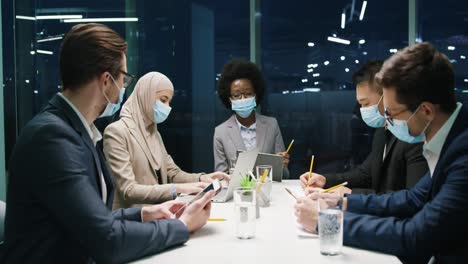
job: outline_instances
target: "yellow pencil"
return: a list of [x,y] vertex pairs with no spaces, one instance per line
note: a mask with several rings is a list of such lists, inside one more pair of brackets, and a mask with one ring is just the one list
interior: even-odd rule
[[263,174],[260,181],[262,184],[264,182],[269,172],[268,168],[267,170],[266,168],[263,172]]
[[[314,160],[314,155],[312,155],[311,159],[310,168],[308,176],[308,181],[310,181],[312,175],[312,171]],[[307,183],[306,188],[309,187],[309,183],[308,185]]]
[[347,182],[342,183],[337,185],[324,190],[322,193],[325,193],[331,191],[340,187],[345,186],[349,183]]
[[261,188],[269,172],[268,168],[267,170],[266,168],[263,172],[263,174],[260,180],[260,182],[258,186],[257,187],[256,191],[257,191],[258,193]]
[[294,142],[294,138],[290,143],[286,151],[286,153],[288,153]]
[[226,221],[226,219],[224,218],[209,218],[208,221],[215,222],[219,222]]

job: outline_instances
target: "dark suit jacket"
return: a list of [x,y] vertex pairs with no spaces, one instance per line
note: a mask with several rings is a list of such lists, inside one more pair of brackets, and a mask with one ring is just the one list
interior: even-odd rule
[[468,131],[468,114],[463,106],[444,144],[432,178],[427,174],[410,190],[404,190],[390,194],[378,195],[348,195],[348,210],[344,217],[344,241],[346,245],[359,247],[400,256],[410,256],[429,257],[434,254],[441,263],[466,263],[468,252]]
[[[190,234],[184,224],[178,220],[165,220],[141,223],[141,208],[136,208],[111,211],[113,188],[111,177],[101,151],[95,148],[91,139],[79,118],[70,106],[60,97],[56,95],[44,110],[26,125],[17,142],[11,158],[7,196],[5,256],[4,263],[85,263],[95,261],[99,263],[110,263],[125,262],[158,252],[172,246],[184,243]],[[108,197],[105,205],[102,200],[99,176],[101,170],[106,181]]]
[[[422,143],[418,144],[410,144],[399,140],[384,128],[375,129],[371,152],[363,163],[355,168],[347,172],[339,174],[328,174],[324,176],[327,178],[326,188],[333,186],[346,181],[348,182],[348,187],[353,189],[353,193],[384,193],[403,189],[412,188],[424,175],[428,170],[427,162],[422,155]],[[383,160],[384,148],[387,152]],[[385,142],[387,142],[387,148],[385,149]]]

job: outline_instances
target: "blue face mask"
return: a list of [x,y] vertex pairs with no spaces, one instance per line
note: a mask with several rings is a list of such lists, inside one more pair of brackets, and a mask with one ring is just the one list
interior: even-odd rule
[[411,144],[419,143],[424,141],[425,139],[425,132],[430,123],[430,121],[423,130],[422,133],[417,136],[412,136],[409,131],[408,122],[412,117],[416,114],[420,107],[418,107],[414,113],[405,121],[406,120],[399,120],[393,119],[393,125],[389,124],[388,122],[387,127],[394,136],[400,140]]
[[104,117],[111,116],[117,112],[120,109],[122,101],[123,101],[123,97],[125,93],[125,88],[120,88],[117,84],[112,76],[113,75],[110,76],[116,87],[120,90],[119,95],[118,102],[114,104],[110,100],[103,91],[103,94],[104,96],[108,102],[107,106],[99,117]]
[[155,103],[153,108],[154,112],[154,121],[158,124],[163,122],[166,120],[170,113],[172,108],[161,102],[162,101],[157,100]]
[[245,118],[249,117],[252,112],[255,108],[256,106],[256,97],[252,97],[250,98],[235,100],[231,100],[232,110],[237,113],[240,117]]
[[384,96],[382,96],[377,104],[367,107],[361,107],[360,110],[363,121],[369,126],[375,128],[383,127],[385,123],[385,117],[382,116],[379,111],[378,106],[383,97]]

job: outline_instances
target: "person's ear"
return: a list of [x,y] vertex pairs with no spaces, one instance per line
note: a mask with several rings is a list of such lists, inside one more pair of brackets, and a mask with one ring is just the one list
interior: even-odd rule
[[420,111],[424,114],[425,118],[427,121],[431,121],[435,118],[436,112],[436,106],[433,104],[429,102],[423,102],[420,107],[421,108]]
[[107,89],[108,90],[110,86],[112,81],[110,77],[110,73],[108,72],[104,72],[100,74],[97,79],[98,79],[99,88],[100,87],[102,87],[103,91],[107,93]]

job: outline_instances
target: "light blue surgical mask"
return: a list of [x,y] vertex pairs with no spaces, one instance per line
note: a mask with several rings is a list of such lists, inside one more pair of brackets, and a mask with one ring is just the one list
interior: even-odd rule
[[378,107],[383,97],[382,95],[381,97],[377,104],[375,105],[370,106],[366,107],[361,107],[360,110],[363,121],[369,126],[375,128],[383,127],[385,123],[385,117],[382,116],[379,111]]
[[103,94],[106,99],[108,102],[107,106],[99,117],[104,117],[111,116],[117,112],[120,108],[122,103],[125,92],[125,88],[122,87],[122,88],[118,86],[118,85],[112,76],[113,75],[110,76],[115,85],[119,90],[120,91],[119,94],[118,102],[116,103],[112,103],[111,101],[106,95],[103,90]]
[[170,113],[172,108],[169,106],[163,103],[159,100],[158,99],[155,103],[153,108],[154,112],[154,121],[158,124],[163,122],[166,120]]
[[256,97],[250,97],[252,98],[248,98],[236,100],[231,100],[232,110],[237,113],[240,117],[245,118],[249,117],[250,115],[257,105],[256,104]]
[[408,122],[417,112],[420,108],[420,106],[418,106],[418,107],[414,113],[405,121],[406,120],[401,120],[393,119],[393,125],[387,122],[387,127],[394,136],[400,140],[411,144],[419,143],[424,141],[425,139],[425,132],[427,128],[430,124],[431,122],[428,123],[423,130],[418,136],[412,136],[409,131]]

